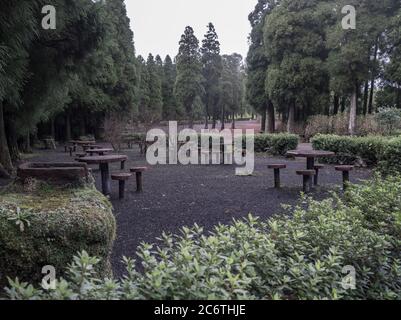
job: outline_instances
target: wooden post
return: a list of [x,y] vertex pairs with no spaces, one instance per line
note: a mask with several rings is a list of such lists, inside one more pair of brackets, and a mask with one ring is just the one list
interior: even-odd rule
[[110,195],[110,186],[109,171],[109,167],[108,163],[101,163],[100,166],[101,173],[102,187],[102,191],[104,195]]
[[142,172],[136,172],[136,178],[137,192],[139,193],[143,191],[142,182]]
[[122,160],[120,169],[123,170],[125,169],[125,161],[123,161]]
[[[307,170],[315,170],[315,159],[312,157],[308,157],[307,160]],[[313,181],[312,179],[308,179],[309,185],[310,183],[308,190],[313,189]]]
[[309,175],[304,175],[303,178],[303,187],[304,193],[309,193],[310,191],[310,187],[311,183],[309,183],[313,180],[311,180]]
[[274,174],[275,188],[277,189],[281,188],[280,173],[280,169],[276,168],[278,169],[274,169]]
[[124,199],[125,187],[125,180],[120,180],[119,183],[119,199]]
[[314,185],[317,186],[318,184],[319,169],[317,168],[315,169],[316,173],[314,177]]
[[350,171],[343,171],[343,189],[345,192],[348,186],[348,184],[350,180],[349,175],[350,177],[349,172]]

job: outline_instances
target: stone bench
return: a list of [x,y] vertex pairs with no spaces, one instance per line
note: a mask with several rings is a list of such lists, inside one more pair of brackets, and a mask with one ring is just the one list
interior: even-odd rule
[[319,183],[319,174],[320,170],[324,169],[325,166],[321,164],[315,164],[314,167],[315,173],[314,180],[314,184],[316,187]]
[[136,175],[136,179],[137,191],[138,193],[143,192],[142,174],[144,172],[148,170],[148,168],[146,167],[133,167],[135,168],[131,168],[130,171],[131,173],[135,173]]
[[296,174],[300,176],[303,176],[303,189],[304,193],[309,193],[311,188],[311,181],[312,177],[316,175],[316,174],[315,170],[298,170],[300,171],[296,171]]
[[269,166],[268,164],[268,169],[273,169],[274,171],[274,185],[276,189],[282,188],[281,187],[280,171],[281,169],[285,169],[288,167],[284,164],[270,164]]
[[354,168],[354,166],[348,165],[342,165],[340,166],[336,166],[335,169],[336,171],[341,172],[342,172],[343,176],[343,190],[345,191],[347,188],[350,181],[350,173]]
[[123,199],[125,195],[125,184],[127,180],[129,180],[132,175],[129,173],[116,173],[111,175],[111,179],[119,182],[119,199]]

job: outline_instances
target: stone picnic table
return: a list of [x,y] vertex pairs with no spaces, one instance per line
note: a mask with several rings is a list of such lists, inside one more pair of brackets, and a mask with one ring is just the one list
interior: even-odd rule
[[102,156],[91,156],[85,157],[78,159],[79,162],[83,162],[89,164],[87,165],[94,164],[99,164],[101,173],[102,187],[102,193],[107,196],[111,194],[110,179],[110,175],[109,164],[117,162],[125,162],[129,158],[125,155],[104,155]]
[[[306,169],[309,170],[315,170],[315,159],[320,158],[327,157],[331,157],[335,156],[335,153],[330,151],[316,150],[292,150],[287,152],[287,155],[302,158],[306,158]],[[313,182],[311,178],[311,186],[313,186]]]
[[106,154],[106,153],[113,152],[114,150],[110,148],[99,148],[97,149],[89,149],[85,151],[87,153],[91,156],[95,155],[93,154],[99,154],[97,155],[102,156]]
[[85,152],[85,146],[90,145],[95,145],[96,143],[96,141],[90,141],[76,140],[72,140],[68,142],[70,143],[70,144],[74,146],[74,150],[76,150],[76,147],[79,146],[83,148]]

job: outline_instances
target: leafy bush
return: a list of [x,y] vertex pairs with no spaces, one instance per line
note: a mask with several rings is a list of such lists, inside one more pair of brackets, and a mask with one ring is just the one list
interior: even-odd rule
[[312,141],[314,149],[332,151],[336,153],[336,157],[329,158],[324,160],[331,163],[352,164],[358,164],[359,161],[369,166],[376,166],[386,158],[385,151],[392,140],[388,138],[378,136],[358,137],[341,136],[331,135],[317,135]]
[[396,130],[401,129],[401,110],[396,108],[380,108],[379,111],[376,116],[377,118],[378,123],[383,127],[387,134],[391,135],[392,133],[393,135]]
[[[286,216],[275,217],[266,222],[262,222],[250,216],[246,221],[236,221],[231,225],[218,225],[213,234],[205,235],[197,225],[192,229],[184,228],[180,236],[163,235],[164,247],[146,244],[140,246],[138,254],[141,259],[143,272],[136,271],[134,260],[124,259],[128,273],[122,280],[100,279],[92,267],[100,261],[84,252],[75,257],[65,280],[58,280],[55,290],[34,289],[32,285],[15,280],[11,282],[6,294],[13,299],[250,299],[401,299],[401,252],[400,248],[401,222],[401,178],[390,178],[384,181],[379,177],[362,185],[349,188],[343,201],[336,196],[321,202],[305,199],[305,203],[295,209],[292,217]],[[356,270],[355,290],[344,287],[344,266],[350,266]]]
[[27,186],[13,185],[0,195],[0,287],[4,287],[7,282],[6,276],[13,277],[17,276],[24,280],[36,281],[42,278],[42,268],[47,265],[53,265],[62,275],[66,266],[71,260],[77,251],[85,250],[90,254],[102,259],[97,269],[103,276],[112,273],[109,258],[115,235],[115,220],[112,212],[112,208],[108,200],[93,187],[89,186],[78,188],[57,188],[43,183],[29,191]]
[[273,155],[279,155],[284,156],[288,151],[296,149],[298,145],[299,138],[297,135],[289,134],[260,134],[255,136],[255,152],[260,153],[267,152]]
[[379,169],[382,173],[387,174],[401,173],[401,137],[399,138],[394,138],[388,141],[385,145],[380,156]]

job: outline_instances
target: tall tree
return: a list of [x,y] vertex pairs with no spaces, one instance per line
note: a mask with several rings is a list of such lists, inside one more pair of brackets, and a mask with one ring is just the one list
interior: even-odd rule
[[152,54],[149,54],[146,65],[148,74],[149,92],[150,99],[149,102],[149,110],[153,115],[153,121],[157,121],[161,120],[162,114],[162,79],[159,77],[161,76],[159,68],[161,68],[156,63]]
[[287,132],[294,132],[296,121],[305,120],[307,116],[319,112],[328,105],[329,93],[329,77],[325,68],[325,63],[328,53],[325,45],[326,37],[325,31],[327,21],[330,21],[331,15],[327,2],[323,1],[283,0],[280,5],[266,18],[264,33],[265,38],[266,54],[271,61],[267,74],[266,83],[269,95],[281,112],[287,114]]
[[183,34],[179,43],[179,52],[176,58],[177,64],[177,76],[175,86],[175,93],[177,100],[183,107],[190,120],[190,126],[192,129],[194,122],[194,103],[197,97],[202,95],[204,90],[202,86],[202,77],[201,58],[199,50],[199,42],[195,35],[192,27],[188,26]]
[[183,113],[177,109],[177,103],[174,94],[174,86],[176,79],[176,67],[169,55],[167,55],[164,62],[163,69],[162,93],[163,97],[163,119],[170,120],[175,120]]
[[240,111],[242,98],[241,96],[242,90],[242,76],[241,72],[242,56],[235,53],[231,55],[223,55],[223,69],[221,81],[220,98],[221,115],[222,129],[226,128],[225,127],[225,120],[229,114],[232,118],[232,127],[235,128],[235,118],[236,114]]
[[202,57],[202,72],[204,80],[203,84],[205,91],[203,98],[205,109],[205,128],[208,129],[209,125],[209,117],[213,116],[213,130],[216,126],[216,122],[218,114],[219,88],[220,88],[219,83],[222,72],[222,60],[220,54],[220,43],[214,25],[209,23],[207,32],[203,41],[201,49]]

